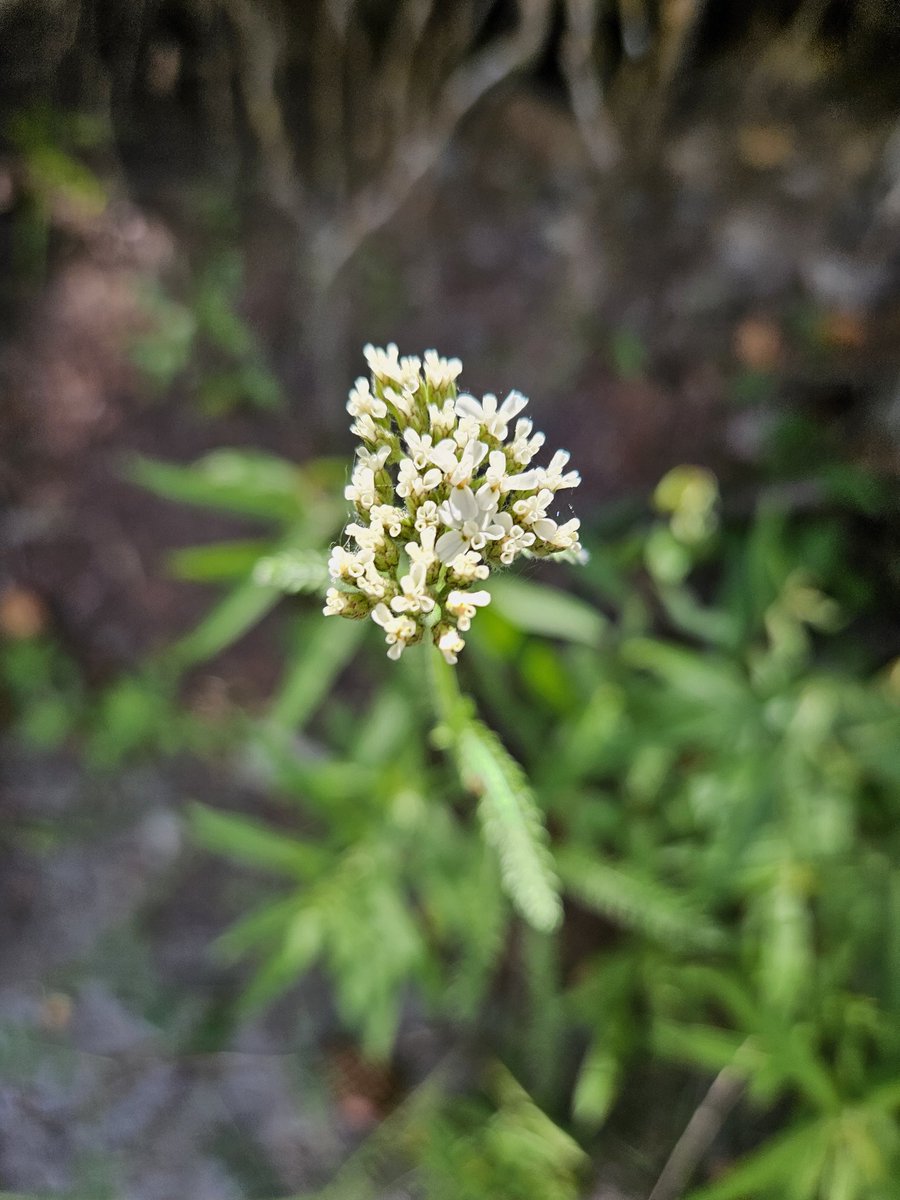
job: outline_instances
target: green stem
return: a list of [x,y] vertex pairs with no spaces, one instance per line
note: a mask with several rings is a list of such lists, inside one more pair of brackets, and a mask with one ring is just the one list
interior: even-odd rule
[[446,662],[438,649],[431,641],[427,640],[424,644],[426,656],[426,675],[433,708],[437,722],[444,725],[454,736],[458,736],[470,715],[471,703],[461,692],[455,668]]

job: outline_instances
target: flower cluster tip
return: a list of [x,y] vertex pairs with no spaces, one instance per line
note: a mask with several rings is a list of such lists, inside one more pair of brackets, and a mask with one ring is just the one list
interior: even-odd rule
[[407,646],[430,636],[448,663],[456,663],[477,609],[490,603],[490,592],[472,587],[524,554],[541,557],[581,551],[576,517],[561,524],[548,514],[558,491],[580,484],[579,472],[567,469],[569,453],[557,450],[546,467],[531,466],[545,439],[522,414],[528,400],[515,390],[501,402],[491,393],[479,400],[456,389],[462,365],[458,358],[445,359],[430,349],[421,357],[400,357],[395,344],[383,349],[367,345],[364,351],[371,377],[356,379],[346,404],[359,445],[345,496],[355,507],[356,519],[345,527],[344,542],[331,552],[325,614],[372,620],[383,629],[389,657],[397,660]]

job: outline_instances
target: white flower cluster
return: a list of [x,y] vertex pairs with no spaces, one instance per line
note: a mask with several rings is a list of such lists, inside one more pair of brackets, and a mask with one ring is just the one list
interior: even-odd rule
[[548,514],[557,491],[579,485],[579,472],[566,470],[569,453],[557,450],[546,468],[530,466],[545,439],[522,414],[527,398],[513,390],[502,403],[489,393],[480,401],[456,389],[462,363],[427,350],[423,357],[399,357],[396,345],[364,348],[372,379],[357,379],[346,406],[353,419],[351,429],[361,442],[345,497],[353,503],[358,518],[344,529],[353,546],[335,546],[329,561],[330,580],[324,613],[358,619],[369,617],[383,629],[389,657],[397,660],[406,646],[421,641],[427,630],[448,663],[455,663],[476,610],[490,602],[489,591],[471,589],[494,569],[509,565],[524,551],[537,558],[580,549],[577,518],[560,524]]

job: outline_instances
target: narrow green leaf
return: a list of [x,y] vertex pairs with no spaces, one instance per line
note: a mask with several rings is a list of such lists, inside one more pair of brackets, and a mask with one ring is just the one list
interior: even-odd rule
[[253,572],[254,581],[261,586],[274,587],[287,594],[325,592],[329,582],[328,560],[326,555],[312,550],[286,549],[260,559],[255,565]]
[[683,945],[714,949],[722,943],[722,934],[712,922],[690,904],[682,894],[621,865],[614,866],[578,849],[568,848],[559,852],[558,865],[565,887],[584,904],[617,922],[640,931],[665,944],[673,942]]
[[169,555],[168,562],[170,573],[181,580],[205,583],[225,583],[245,579],[270,547],[269,541],[257,540],[226,541],[183,548],[174,551]]
[[144,457],[133,458],[126,472],[133,481],[167,499],[281,522],[295,520],[302,514],[305,489],[301,471],[293,464],[280,458],[257,451],[220,449],[187,466],[167,463]]
[[823,1121],[791,1130],[788,1134],[770,1140],[758,1151],[739,1162],[720,1179],[713,1183],[690,1192],[685,1200],[748,1200],[748,1197],[765,1195],[780,1196],[792,1194],[789,1186],[802,1176],[822,1171],[828,1151],[828,1131]]
[[223,812],[195,803],[190,808],[191,826],[196,837],[206,848],[226,855],[243,863],[296,877],[306,878],[317,873],[327,861],[327,852],[321,848],[290,838],[282,831],[273,829],[240,814]]
[[517,578],[498,577],[489,584],[494,609],[514,625],[527,632],[592,646],[597,646],[607,623],[601,613],[583,600],[553,587]]
[[335,618],[322,618],[304,640],[297,656],[289,666],[269,715],[269,721],[272,726],[295,732],[309,720],[329,691],[337,677],[356,652],[365,633],[367,622]]
[[281,597],[281,592],[274,588],[264,588],[251,581],[247,581],[236,588],[215,606],[197,627],[169,648],[165,657],[178,667],[184,669],[211,658],[236,641],[274,607]]
[[456,743],[457,764],[463,784],[479,797],[478,813],[487,841],[498,855],[504,887],[517,909],[536,929],[548,932],[559,926],[562,916],[558,881],[539,809],[521,767],[509,755],[492,731],[475,719],[462,724]]
[[618,1094],[621,1076],[621,1058],[601,1035],[592,1044],[581,1066],[575,1087],[572,1105],[573,1115],[579,1123],[598,1129],[604,1122]]

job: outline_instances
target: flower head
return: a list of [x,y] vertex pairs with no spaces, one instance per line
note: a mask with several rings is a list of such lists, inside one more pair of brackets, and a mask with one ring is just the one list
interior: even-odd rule
[[355,619],[370,617],[384,632],[390,659],[428,634],[448,663],[455,663],[477,610],[490,602],[490,591],[470,588],[524,554],[541,558],[579,550],[577,518],[560,525],[549,515],[557,490],[578,486],[578,471],[566,471],[569,453],[557,450],[546,468],[531,465],[545,440],[521,414],[528,400],[512,390],[501,404],[492,393],[479,400],[455,388],[463,364],[429,350],[421,357],[401,357],[396,346],[364,348],[371,375],[355,382],[347,406],[360,444],[345,496],[355,506],[355,518],[345,528],[345,544],[334,547],[328,566],[333,585],[327,592],[324,613]]

